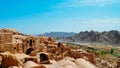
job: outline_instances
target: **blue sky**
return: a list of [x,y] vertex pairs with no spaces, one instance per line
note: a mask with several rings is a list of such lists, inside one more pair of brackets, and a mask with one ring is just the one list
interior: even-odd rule
[[41,33],[54,31],[59,32],[75,32],[95,30],[96,31],[104,31],[115,30],[119,30],[120,32],[120,0],[0,0],[0,28],[10,28],[15,29],[23,33],[30,34],[37,34]]

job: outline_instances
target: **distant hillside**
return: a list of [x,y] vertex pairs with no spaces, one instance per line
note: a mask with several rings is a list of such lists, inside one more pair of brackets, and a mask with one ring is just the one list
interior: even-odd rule
[[111,31],[106,32],[108,31],[100,32],[93,31],[87,32],[89,31],[81,32],[80,33],[73,35],[75,36],[71,36],[64,38],[59,38],[59,40],[61,40],[69,42],[90,42],[95,43],[93,42],[98,43],[112,44],[116,44],[120,45],[120,32],[115,30],[111,30]]
[[71,32],[52,32],[48,33],[40,34],[48,37],[60,38],[58,37],[67,37],[75,35],[77,33]]

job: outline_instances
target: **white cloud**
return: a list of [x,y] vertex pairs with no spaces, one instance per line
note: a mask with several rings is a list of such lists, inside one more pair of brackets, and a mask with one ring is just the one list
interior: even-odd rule
[[115,4],[116,3],[120,3],[120,1],[118,0],[66,0],[65,2],[61,3],[57,6],[55,6],[55,8],[59,8],[68,7],[75,7],[88,6],[94,6],[101,7],[107,5]]
[[103,6],[107,4],[111,4],[109,3],[113,1],[110,0],[82,0],[82,2],[81,0],[79,4],[82,4],[84,6],[96,5],[97,6]]
[[71,32],[71,31],[75,32],[86,31],[92,31],[90,30],[99,31],[103,31],[116,30],[120,30],[120,18],[108,18],[106,19],[89,19],[79,20],[81,19],[77,20],[76,19],[74,20],[75,19],[66,20],[64,21],[64,25],[63,23],[61,27],[60,25],[60,29],[64,30],[62,31],[67,31]]
[[64,23],[63,26],[60,27],[68,29],[68,31],[70,31],[79,32],[80,30],[84,31],[85,30],[89,30],[87,31],[91,30],[100,31],[113,30],[120,30],[120,18],[104,18],[98,19],[94,18],[96,19],[71,19],[63,21],[62,23]]
[[88,19],[89,24],[90,23],[94,23],[93,24],[95,23],[106,24],[119,24],[120,23],[120,19],[118,18],[109,18],[105,19]]

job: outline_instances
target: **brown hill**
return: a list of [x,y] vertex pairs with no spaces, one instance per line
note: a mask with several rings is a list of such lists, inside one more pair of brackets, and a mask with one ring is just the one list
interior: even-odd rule
[[77,33],[79,34],[76,34],[73,36],[62,38],[57,39],[59,40],[63,40],[69,42],[85,42],[90,43],[88,42],[93,43],[100,43],[109,44],[113,44],[117,45],[115,44],[119,45],[120,43],[120,32],[115,30],[111,30],[111,31],[106,32],[108,31],[101,32],[93,31],[88,32],[88,31]]

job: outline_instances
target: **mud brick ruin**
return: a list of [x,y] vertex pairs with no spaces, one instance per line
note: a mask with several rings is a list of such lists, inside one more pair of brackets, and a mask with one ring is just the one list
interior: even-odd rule
[[[61,43],[57,42],[56,41],[54,38],[41,36],[36,36],[26,35],[18,32],[18,31],[10,29],[0,29],[0,52],[1,52],[0,56],[2,56],[2,63],[1,61],[2,68],[6,68],[12,66],[18,66],[30,60],[36,63],[41,64],[51,64],[50,60],[54,60],[58,61],[63,59],[64,57],[68,56],[76,59],[78,58],[82,58],[86,57],[91,63],[95,64],[94,59],[95,58],[94,54],[89,53],[85,51],[79,50],[75,50],[77,49],[72,48],[66,44],[65,43]],[[18,54],[24,54],[28,55],[26,58],[26,56],[21,59],[25,58],[24,59],[24,61],[16,60],[13,58]],[[4,54],[4,52],[10,52],[10,54]],[[6,61],[9,60],[11,61]],[[7,56],[9,57],[6,57]]]

